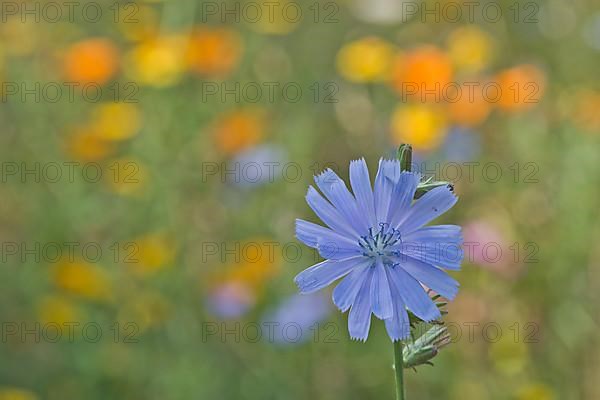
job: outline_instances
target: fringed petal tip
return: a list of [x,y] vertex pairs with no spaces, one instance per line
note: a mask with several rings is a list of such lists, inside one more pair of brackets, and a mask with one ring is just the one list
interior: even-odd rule
[[422,320],[422,321],[427,323],[431,323],[440,319],[441,319],[442,315],[438,308],[438,310],[437,313],[430,316],[426,316],[428,317]]
[[453,289],[447,293],[443,296],[444,298],[450,301],[454,300],[459,291],[460,287],[460,284],[456,281],[454,281]]
[[321,288],[316,285],[316,279],[312,278],[307,278],[304,273],[306,270],[293,277],[295,278],[293,280],[296,285],[300,294],[310,294],[319,290]]
[[410,332],[408,332],[403,335],[395,337],[393,337],[388,334],[388,336],[392,342],[393,343],[400,341],[404,341],[410,338]]
[[302,294],[307,294],[307,293],[303,291],[303,289],[302,278],[298,275],[296,276],[295,276],[293,280],[298,289],[298,291]]
[[361,164],[364,163],[366,164],[366,161],[364,157],[360,157],[362,158],[355,159],[350,161],[350,164],[361,163]]
[[359,337],[355,337],[351,335],[351,337],[350,335],[351,340],[364,343],[367,341],[368,337],[368,336],[363,338]]
[[327,168],[318,174],[313,176],[313,179],[317,185],[320,181],[325,182],[331,183],[337,180],[338,178],[337,174],[330,168]]

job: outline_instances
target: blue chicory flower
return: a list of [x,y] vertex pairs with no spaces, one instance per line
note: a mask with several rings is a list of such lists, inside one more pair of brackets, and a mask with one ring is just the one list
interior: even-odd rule
[[306,196],[307,203],[328,228],[300,219],[296,220],[296,236],[303,243],[318,250],[326,260],[307,269],[296,276],[295,281],[301,293],[310,293],[320,290],[340,278],[345,277],[333,290],[333,302],[343,313],[349,309],[348,326],[351,339],[366,341],[370,329],[371,313],[384,321],[389,336],[393,341],[407,339],[411,333],[407,309],[423,321],[431,321],[440,318],[440,311],[426,292],[424,285],[448,299],[453,299],[458,291],[458,283],[441,269],[458,270],[463,257],[461,227],[453,225],[423,226],[449,209],[456,203],[457,198],[447,186],[437,187],[413,202],[414,195],[420,180],[420,173],[401,172],[399,160],[380,160],[373,190],[366,162],[362,159],[350,163],[350,181],[354,195],[348,189],[343,181],[330,169],[315,177],[315,182],[326,198],[322,197],[311,185]]

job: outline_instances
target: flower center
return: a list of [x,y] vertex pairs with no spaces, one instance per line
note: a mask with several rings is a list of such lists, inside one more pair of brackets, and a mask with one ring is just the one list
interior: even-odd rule
[[377,258],[379,257],[383,258],[391,254],[392,252],[390,247],[399,242],[402,243],[401,235],[400,231],[394,228],[389,228],[389,223],[383,222],[379,224],[380,229],[377,231],[370,227],[368,235],[360,236],[358,243],[363,250],[363,255],[373,258]]

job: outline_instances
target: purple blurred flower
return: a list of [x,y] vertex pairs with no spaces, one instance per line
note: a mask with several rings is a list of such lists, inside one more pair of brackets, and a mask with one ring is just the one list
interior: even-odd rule
[[474,161],[479,155],[481,150],[481,141],[477,133],[464,128],[454,127],[448,134],[442,148],[442,156],[444,160],[450,160],[458,162]]
[[261,145],[249,149],[239,154],[233,161],[236,171],[236,177],[235,182],[237,186],[244,188],[253,187],[268,183],[272,183],[281,178],[283,169],[285,167],[286,153],[284,149],[275,145]]
[[210,311],[214,314],[222,318],[236,318],[241,316],[247,312],[255,303],[255,297],[250,289],[241,283],[237,282],[229,282],[216,287],[211,293],[208,299],[208,306]]
[[314,330],[319,328],[314,325],[324,320],[331,312],[327,299],[321,293],[315,293],[310,295],[294,295],[288,298],[276,309],[267,314],[264,320],[263,325],[271,327],[273,336],[264,338],[279,344],[291,344],[300,343],[309,340],[314,334]]

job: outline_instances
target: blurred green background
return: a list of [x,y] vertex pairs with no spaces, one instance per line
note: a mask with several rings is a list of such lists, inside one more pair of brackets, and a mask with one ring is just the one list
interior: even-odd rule
[[344,314],[332,309],[328,290],[314,296],[298,297],[292,278],[319,258],[294,238],[294,218],[316,219],[303,200],[313,174],[329,166],[346,179],[349,160],[365,156],[373,174],[380,156],[392,156],[398,143],[413,143],[416,170],[455,183],[460,202],[442,222],[462,225],[469,247],[462,272],[455,274],[462,287],[446,318],[455,340],[435,360],[435,366],[405,372],[410,399],[498,399],[543,400],[600,398],[599,268],[600,86],[600,7],[595,1],[405,2],[401,0],[358,0],[334,2],[210,2],[157,0],[130,2],[2,2],[0,30],[1,133],[0,232],[2,263],[0,270],[0,399],[360,399],[393,397],[392,347],[380,320],[374,320],[367,343],[350,342]]

